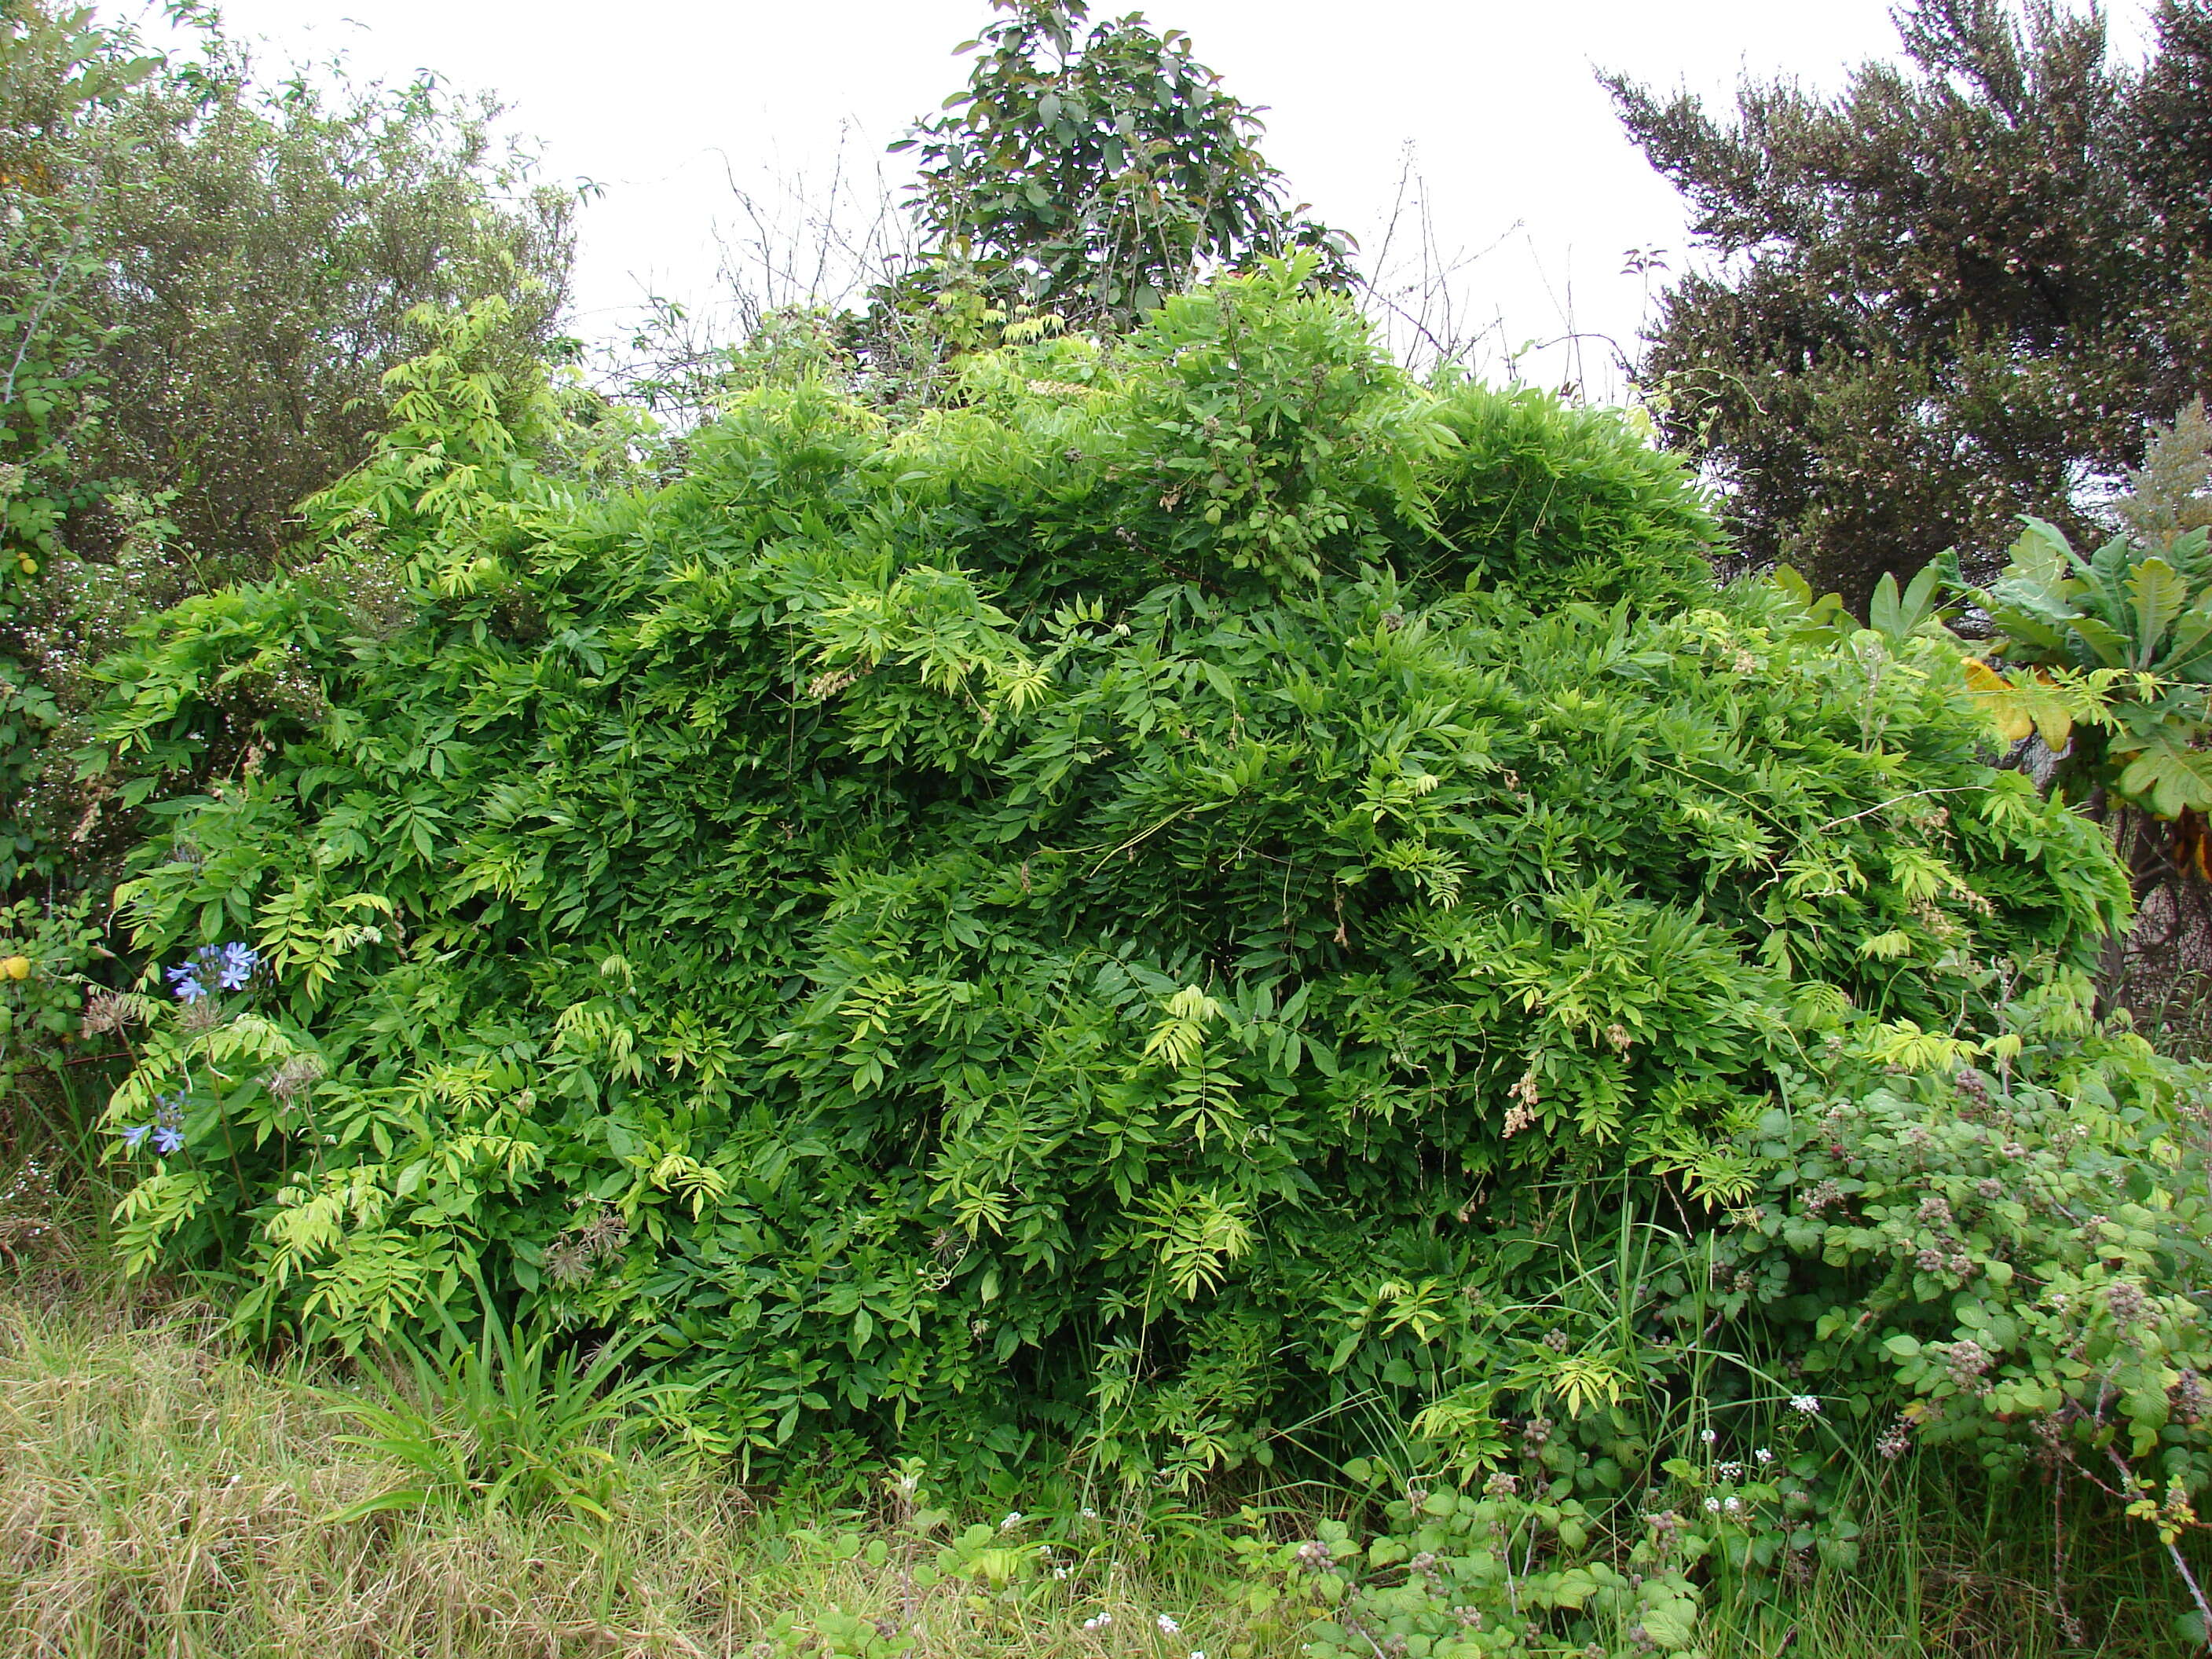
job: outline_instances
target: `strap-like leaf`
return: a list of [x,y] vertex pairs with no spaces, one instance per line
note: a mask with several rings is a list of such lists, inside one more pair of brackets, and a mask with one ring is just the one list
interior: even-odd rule
[[1936,589],[1942,574],[1937,563],[1931,562],[1923,568],[1905,588],[1903,598],[1903,616],[1901,619],[1905,633],[1913,630],[1932,613]]
[[2170,678],[2202,678],[2202,671],[2212,665],[2212,595],[2209,595],[2180,616],[2176,623],[2163,661],[2160,664],[2160,672]]
[[2132,666],[2130,641],[2120,629],[2097,617],[2085,615],[2069,619],[2068,627],[2088,648],[2090,654],[2102,665],[2112,667]]
[[2152,556],[2137,563],[2127,583],[2136,629],[2132,666],[2148,669],[2157,659],[2159,650],[2173,621],[2188,607],[2188,586],[2181,574],[2162,558]]
[[1905,631],[1903,612],[1897,583],[1893,574],[1885,573],[1875,587],[1869,607],[1869,625],[1875,631],[1891,640],[1899,639]]

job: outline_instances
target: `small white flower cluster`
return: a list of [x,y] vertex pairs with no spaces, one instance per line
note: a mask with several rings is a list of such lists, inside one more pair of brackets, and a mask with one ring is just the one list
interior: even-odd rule
[[1082,1628],[1087,1631],[1093,1631],[1110,1626],[1112,1622],[1112,1615],[1108,1613],[1102,1613],[1083,1621]]
[[1157,1615],[1156,1621],[1158,1628],[1163,1634],[1176,1634],[1181,1630],[1178,1622],[1171,1616],[1164,1612]]
[[1790,1408],[1806,1416],[1819,1415],[1822,1409],[1822,1403],[1819,1397],[1808,1395],[1796,1395],[1788,1401]]

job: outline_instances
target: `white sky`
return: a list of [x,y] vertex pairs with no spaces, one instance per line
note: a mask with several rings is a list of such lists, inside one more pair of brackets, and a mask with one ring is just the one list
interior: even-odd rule
[[[1848,64],[1895,51],[1887,0],[1587,0],[1549,4],[1475,0],[1148,0],[1151,22],[1184,29],[1231,93],[1267,108],[1265,152],[1321,217],[1375,246],[1407,142],[1414,144],[1439,245],[1447,252],[1491,249],[1462,278],[1469,299],[1515,344],[1577,329],[1631,345],[1644,312],[1648,279],[1621,272],[1624,250],[1662,248],[1679,270],[1687,240],[1680,201],[1625,139],[1592,71],[1599,65],[1724,99],[1741,76],[1790,73],[1817,87],[1838,85]],[[716,286],[714,224],[734,221],[728,180],[772,196],[778,179],[823,176],[840,147],[872,169],[884,146],[964,82],[968,60],[949,53],[991,17],[987,0],[223,0],[231,32],[261,41],[264,65],[344,52],[357,74],[396,80],[428,66],[453,85],[501,94],[514,128],[541,138],[550,179],[592,179],[605,188],[582,216],[576,329],[588,337],[616,334],[647,291],[711,308]],[[1588,345],[1580,369],[1594,394],[1615,390],[1602,344]],[[1554,381],[1577,370],[1563,348],[1523,363],[1529,377]],[[2116,35],[2140,35],[2139,6],[2114,5]],[[1092,15],[1115,15],[1132,0],[1106,0]],[[111,0],[111,12],[137,13],[137,0]]]

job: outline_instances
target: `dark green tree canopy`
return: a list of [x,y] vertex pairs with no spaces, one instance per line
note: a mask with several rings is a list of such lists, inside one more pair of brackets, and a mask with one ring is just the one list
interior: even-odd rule
[[923,226],[943,256],[977,270],[992,292],[1063,316],[1071,325],[1121,331],[1212,265],[1308,246],[1340,256],[1344,241],[1299,216],[1281,176],[1258,151],[1258,112],[1221,88],[1218,76],[1192,58],[1190,40],[1177,29],[1155,33],[1136,12],[1090,24],[1084,0],[994,0],[1007,15],[961,50],[980,52],[967,88],[898,148],[918,146],[923,166],[915,204]]
[[2212,160],[2212,9],[2201,0],[2160,0],[2153,57],[2141,68],[2112,61],[2101,16],[1991,0],[1917,0],[1898,15],[1905,61],[1862,66],[1838,95],[1820,98],[1790,81],[1745,87],[1731,119],[1685,94],[1665,98],[1617,76],[1607,78],[1632,136],[1694,207],[1694,233],[1716,258],[1668,293],[1640,376],[1662,403],[1667,437],[1699,457],[1729,493],[1733,528],[1753,562],[1794,562],[1861,609],[1881,573],[1909,574],[1952,546],[1986,571],[2029,512],[2088,536],[2106,485],[2142,456],[2145,428],[2202,392],[2212,359],[2211,222]]

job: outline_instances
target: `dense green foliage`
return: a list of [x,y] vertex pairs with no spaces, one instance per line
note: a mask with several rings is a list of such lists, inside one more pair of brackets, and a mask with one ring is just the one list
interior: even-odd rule
[[[1476,1384],[1481,1410],[1440,1401],[1485,1476],[1476,1486],[1354,1461],[1347,1474],[1374,1486],[1387,1523],[1368,1540],[1324,1524],[1316,1540],[1251,1551],[1263,1600],[1284,1596],[1323,1611],[1314,1651],[1348,1656],[1398,1640],[1442,1658],[1702,1649],[1722,1607],[1787,1642],[1803,1611],[1788,1583],[1809,1577],[1814,1561],[1852,1571],[1871,1529],[1893,1523],[1916,1459],[1928,1481],[1955,1484],[1973,1464],[2017,1528],[2020,1501],[2067,1507],[2070,1493],[2106,1494],[2169,1550],[2199,1526],[2193,1505],[2209,1475],[2204,1170],[2211,1145],[2204,1079],[2160,1061],[2140,1038],[2088,1021],[2079,981],[2061,978],[2003,987],[1992,1039],[1822,1043],[1746,1138],[1762,1177],[1701,1240],[1628,1216],[1608,1249],[1589,1224],[1557,1231],[1553,1295],[1514,1310],[1565,1379],[1629,1403],[1564,1423],[1532,1414],[1512,1436],[1480,1426],[1516,1378]],[[2202,1634],[2201,1613],[2172,1621],[2183,1642]],[[1677,1361],[1695,1386],[1654,1387]]]
[[1908,574],[1955,545],[1986,574],[2027,512],[2081,539],[2094,530],[2095,487],[2142,457],[2145,422],[2166,418],[2203,389],[2212,352],[2212,315],[2206,313],[2207,179],[2212,177],[2212,9],[2201,0],[2160,0],[2148,63],[2114,63],[2100,11],[1988,0],[1917,0],[1899,13],[1905,62],[1864,64],[1839,94],[1821,97],[1789,79],[1745,87],[1732,119],[1715,117],[1698,99],[1610,80],[1632,136],[1694,209],[1694,232],[1711,259],[1667,292],[1640,377],[1658,398],[1667,438],[1702,460],[1728,489],[1733,531],[1754,561],[1791,561],[1859,612],[1881,573]]
[[168,57],[146,56],[129,27],[97,24],[88,10],[27,0],[0,10],[0,890],[70,890],[111,857],[125,833],[105,798],[80,786],[70,752],[83,742],[92,664],[137,620],[190,593],[270,574],[296,533],[299,501],[367,459],[382,421],[380,376],[417,347],[404,319],[412,308],[500,293],[511,301],[496,351],[518,373],[546,349],[565,294],[568,201],[526,185],[520,157],[501,153],[489,134],[493,111],[422,85],[321,89],[307,73],[273,82],[212,30]]
[[[16,958],[26,965],[22,979],[0,976],[0,1100],[28,1094],[33,1073],[46,1073],[61,1048],[80,1034],[87,974],[100,965],[94,957],[109,955],[100,944],[100,929],[89,921],[90,900],[83,896],[58,906],[27,897],[0,908],[0,961]],[[80,1126],[97,1118],[97,1108],[76,1115]]]
[[[73,461],[70,437],[101,409],[100,377],[88,361],[108,337],[81,295],[101,273],[101,260],[88,246],[83,210],[57,189],[57,174],[79,157],[57,141],[96,112],[110,109],[151,72],[153,62],[113,51],[113,42],[90,27],[88,14],[28,13],[0,18],[0,87],[8,105],[0,131],[0,252],[8,273],[0,293],[0,346],[9,360],[0,386],[0,629],[13,633],[46,564],[63,550],[61,530],[68,514],[88,504],[92,493]],[[50,732],[64,717],[54,691],[27,670],[19,647],[0,634],[0,890],[6,890],[37,857],[40,842],[24,821],[27,789],[51,757]]]
[[[575,1327],[647,1330],[697,1438],[753,1457],[836,1431],[938,1444],[985,1463],[1073,1441],[1120,1474],[1182,1475],[1406,1425],[1477,1463],[1503,1387],[1593,1411],[1622,1400],[1628,1375],[1527,1338],[1552,1177],[1723,1201],[1748,1194],[1764,1167],[1741,1142],[1810,1045],[1941,1063],[2000,1002],[1996,977],[2087,963],[2127,892],[2094,830],[1986,764],[1954,654],[1932,641],[1801,647],[1803,611],[1774,589],[1712,590],[1697,556],[1711,525],[1677,467],[1607,416],[1465,386],[1414,386],[1380,359],[1349,309],[1281,266],[1171,301],[1121,354],[1067,339],[972,360],[963,403],[899,430],[819,384],[760,392],[694,437],[691,472],[664,489],[587,501],[526,460],[543,401],[473,362],[481,313],[407,371],[384,455],[319,504],[327,561],[291,579],[189,600],[118,663],[106,731],[129,793],[228,756],[218,788],[167,803],[127,896],[143,945],[166,960],[250,941],[260,964],[155,1024],[114,1110],[144,1171],[122,1215],[131,1254],[238,1275],[240,1314],[349,1341],[473,1314],[481,1294]],[[1689,1350],[1644,1355],[1638,1388],[1664,1389]]]
[[1761,1122],[1758,1137],[1770,1171],[1759,1195],[1712,1255],[1715,1280],[1741,1285],[1782,1328],[1780,1350],[1796,1357],[1806,1387],[1846,1401],[1865,1419],[1887,1404],[1897,1412],[1880,1454],[1895,1459],[1909,1440],[1958,1447],[1990,1468],[2021,1471],[2058,1455],[2131,1501],[2148,1495],[2178,1535],[2205,1482],[2212,1325],[2206,1321],[2208,1113],[2203,1077],[2161,1062],[2139,1037],[2093,1030],[2075,999],[2034,987],[2006,1012],[2013,1033],[1983,1048],[1983,1065],[1820,1078]]

